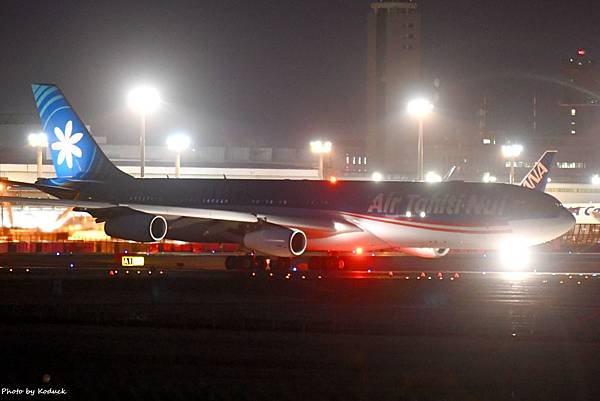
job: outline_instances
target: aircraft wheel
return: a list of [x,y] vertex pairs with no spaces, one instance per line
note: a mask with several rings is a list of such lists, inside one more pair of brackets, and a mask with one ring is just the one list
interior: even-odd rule
[[337,270],[339,267],[339,260],[341,260],[337,257],[327,257],[325,261],[325,265],[327,270]]
[[322,267],[327,267],[327,259],[330,259],[316,256],[314,256],[309,259],[309,269],[312,270],[321,270],[324,268]]
[[261,270],[266,270],[267,265],[266,258],[263,256],[257,256],[254,258],[254,262],[253,264],[256,269]]
[[238,256],[236,259],[236,265],[237,269],[243,270],[247,270],[251,268],[253,264],[252,261],[253,263],[252,257],[248,256]]
[[271,269],[272,270],[278,272],[284,272],[289,271],[291,261],[289,260],[291,259],[283,258],[279,258],[275,259],[271,259],[270,265]]
[[228,256],[225,261],[225,266],[227,270],[247,270],[251,268],[253,264],[252,258],[248,256]]

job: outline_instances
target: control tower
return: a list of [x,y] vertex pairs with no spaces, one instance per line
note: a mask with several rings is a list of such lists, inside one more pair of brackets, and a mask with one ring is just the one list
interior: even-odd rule
[[369,172],[378,171],[396,178],[414,174],[416,159],[416,136],[414,128],[401,120],[408,100],[416,94],[421,80],[421,21],[416,2],[410,1],[389,0],[372,3],[368,18],[367,73],[367,148]]

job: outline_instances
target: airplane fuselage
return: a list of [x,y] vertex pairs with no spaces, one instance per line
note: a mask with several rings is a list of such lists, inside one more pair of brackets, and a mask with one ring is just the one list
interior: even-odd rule
[[[304,228],[300,222],[297,228],[306,231],[309,241],[307,250],[351,250],[359,246],[365,250],[401,247],[428,247],[474,249],[497,248],[505,239],[518,237],[530,245],[546,242],[561,234],[572,225],[573,218],[556,199],[546,194],[512,185],[462,182],[458,181],[438,183],[349,181],[330,182],[326,181],[289,180],[166,179],[132,179],[125,183],[72,185],[80,192],[80,199],[112,202],[120,204],[148,204],[192,208],[242,211],[264,216],[264,221],[277,223],[275,216],[283,216],[300,221],[323,220],[338,222],[339,228],[326,233]],[[211,239],[194,233],[194,227],[180,228],[175,224],[169,230],[168,238],[196,241]],[[348,229],[345,223],[360,227],[361,231]]]

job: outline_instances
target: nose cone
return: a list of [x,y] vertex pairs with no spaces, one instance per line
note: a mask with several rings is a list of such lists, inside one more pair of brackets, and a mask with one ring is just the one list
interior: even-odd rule
[[574,227],[576,223],[576,220],[572,213],[562,206],[558,216],[559,223],[557,224],[557,228],[560,232],[556,237],[563,235]]
[[543,227],[542,230],[546,231],[547,235],[543,242],[550,241],[563,235],[573,228],[576,222],[574,217],[565,207],[561,207],[557,214],[555,218],[548,220],[546,224],[543,224],[539,227]]
[[522,239],[528,246],[541,244],[550,241],[563,235],[573,228],[575,224],[575,217],[566,209],[561,207],[553,217],[544,218],[519,220],[511,222],[512,233]]

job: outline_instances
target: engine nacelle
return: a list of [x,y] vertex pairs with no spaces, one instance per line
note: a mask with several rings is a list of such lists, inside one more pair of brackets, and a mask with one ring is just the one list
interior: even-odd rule
[[406,254],[411,256],[415,256],[423,258],[434,259],[440,258],[447,255],[451,249],[448,248],[403,248],[399,250]]
[[162,240],[166,236],[168,226],[164,217],[160,216],[144,214],[135,214],[125,215],[111,218],[106,221],[104,229],[106,234],[113,237],[141,242],[154,242]]
[[304,232],[296,229],[280,228],[272,228],[250,232],[243,237],[243,242],[246,247],[260,252],[269,255],[281,257],[291,257],[301,255],[305,250],[307,246],[307,238]]

